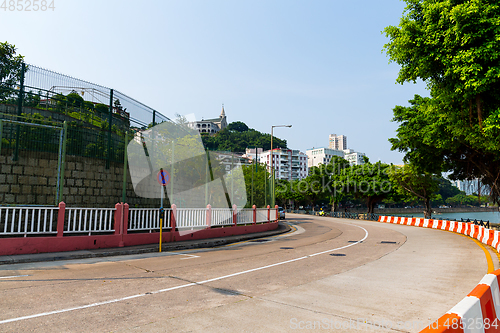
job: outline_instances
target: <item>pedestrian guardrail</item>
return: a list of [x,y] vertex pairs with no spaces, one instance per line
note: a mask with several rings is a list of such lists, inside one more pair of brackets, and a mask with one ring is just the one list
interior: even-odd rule
[[[147,232],[151,233],[159,231],[160,225],[160,210],[156,208],[130,208],[125,204],[118,204],[113,208],[94,208],[66,207],[64,203],[60,203],[58,207],[0,207],[0,236],[17,235],[55,234],[59,236],[65,235],[125,233],[132,232],[136,233]],[[277,208],[253,208],[247,209],[211,208],[209,204],[206,208],[173,208],[164,209],[162,218],[163,224],[163,230],[173,228],[174,220],[176,229],[194,229],[273,222],[278,220]]]
[[114,232],[114,214],[115,208],[66,208],[67,213],[66,214],[65,228],[64,233],[87,233],[90,235],[93,233]]
[[254,210],[252,209],[243,209],[237,212],[237,224],[249,224],[254,222],[253,217]]
[[232,225],[234,224],[233,219],[233,211],[232,209],[224,208],[212,208],[211,211],[212,216],[211,217],[211,225],[214,226],[221,226]]
[[[157,208],[130,208],[129,210],[128,231],[146,231],[151,232],[159,230],[160,222],[160,210]],[[163,229],[167,229],[171,228],[171,209],[164,209],[162,223],[163,221]]]
[[57,229],[58,207],[0,207],[0,235],[20,235],[53,234],[57,234]]

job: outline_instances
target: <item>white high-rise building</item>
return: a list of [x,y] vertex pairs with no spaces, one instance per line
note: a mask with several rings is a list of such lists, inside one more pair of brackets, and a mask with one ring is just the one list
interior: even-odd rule
[[[298,180],[306,178],[308,174],[308,168],[307,155],[297,150],[296,150],[278,148],[273,150],[273,154],[274,161],[273,166],[275,175],[275,179]],[[271,150],[262,152],[259,156],[260,162],[266,164],[269,172],[271,171]]]
[[326,164],[330,162],[333,156],[338,156],[343,158],[345,153],[341,150],[337,150],[328,148],[312,148],[314,149],[306,150],[306,154],[308,158],[308,167],[310,168],[314,166],[318,166],[321,164]]
[[365,153],[355,152],[353,149],[337,150],[326,148],[314,148],[306,151],[306,155],[308,156],[308,167],[318,166],[321,164],[325,164],[330,163],[331,159],[335,156],[341,157],[345,159],[352,165],[361,165],[365,163],[364,161]]
[[330,149],[339,150],[343,150],[347,149],[347,136],[343,135],[330,134],[329,137],[329,147]]
[[351,165],[361,165],[365,163],[364,158],[366,156],[364,153],[356,152],[351,149],[347,149],[345,150],[344,151],[344,159],[346,159],[350,164]]

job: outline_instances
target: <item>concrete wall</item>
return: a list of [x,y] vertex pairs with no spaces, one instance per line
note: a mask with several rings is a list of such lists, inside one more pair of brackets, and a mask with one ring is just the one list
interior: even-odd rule
[[[19,161],[12,161],[12,149],[2,149],[0,156],[0,205],[56,205],[57,161],[57,154],[25,151],[20,151]],[[118,202],[122,202],[123,168],[123,163],[111,163],[110,168],[106,170],[106,161],[101,159],[75,156],[66,156],[64,187],[62,201],[66,202],[68,206],[81,207],[113,207]],[[126,201],[132,207],[159,207],[159,199],[147,199],[136,196],[130,178],[129,172],[127,170]]]

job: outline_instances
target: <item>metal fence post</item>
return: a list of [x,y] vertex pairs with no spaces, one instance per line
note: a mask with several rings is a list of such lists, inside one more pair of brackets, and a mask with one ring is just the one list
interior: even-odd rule
[[128,130],[125,134],[124,151],[124,161],[123,174],[122,193],[122,203],[126,203],[126,194],[127,174],[127,168],[128,158],[127,154],[128,134]]
[[1,154],[2,139],[3,123],[1,119],[0,118],[0,156]]
[[60,158],[60,174],[58,175],[59,181],[59,189],[58,193],[59,199],[58,197],[56,203],[57,205],[57,201],[62,202],[64,185],[65,162],[66,148],[67,134],[68,128],[67,123],[65,120],[63,127],[63,136],[61,153]]
[[113,89],[110,89],[109,113],[108,122],[108,135],[107,154],[108,154],[106,164],[106,169],[110,169],[111,153],[111,141],[112,137],[111,135],[112,121],[113,101]]
[[[19,118],[22,114],[23,103],[24,97],[24,83],[26,66],[25,63],[22,63],[21,72],[20,84],[20,88],[18,98],[18,106],[17,113],[18,119],[16,120],[19,120]],[[14,153],[13,161],[17,161],[19,157],[19,151],[20,129],[20,125],[16,125],[16,141]]]

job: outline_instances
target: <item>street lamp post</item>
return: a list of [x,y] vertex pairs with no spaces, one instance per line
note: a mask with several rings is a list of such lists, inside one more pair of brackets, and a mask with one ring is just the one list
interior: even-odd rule
[[273,125],[271,131],[271,184],[270,188],[271,192],[271,207],[275,207],[275,179],[274,168],[273,139],[273,129],[276,127],[287,127],[289,128],[293,126],[291,125]]

